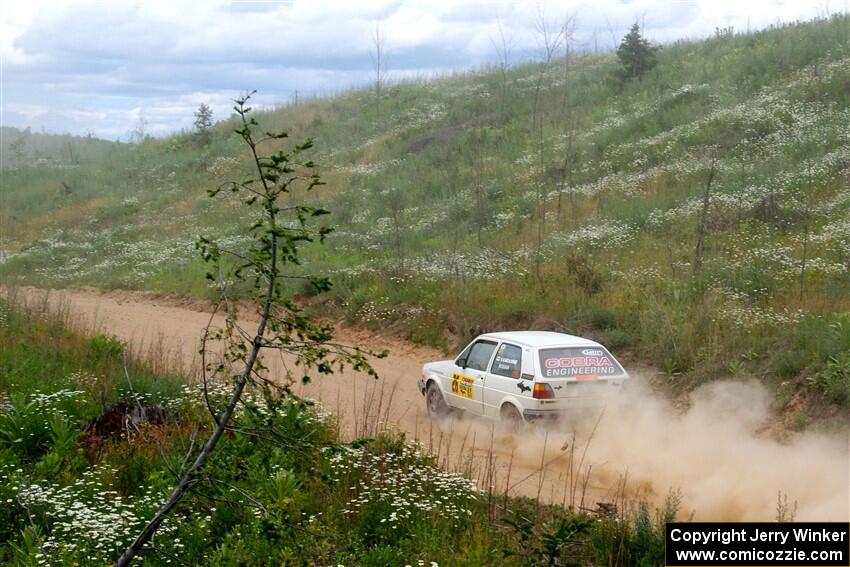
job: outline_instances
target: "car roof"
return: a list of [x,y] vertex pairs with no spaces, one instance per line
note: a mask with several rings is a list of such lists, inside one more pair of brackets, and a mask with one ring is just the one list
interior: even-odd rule
[[540,348],[544,347],[575,346],[602,346],[598,343],[588,339],[567,334],[547,331],[509,331],[482,334],[479,338],[487,338],[502,341],[506,341],[529,347],[536,347]]

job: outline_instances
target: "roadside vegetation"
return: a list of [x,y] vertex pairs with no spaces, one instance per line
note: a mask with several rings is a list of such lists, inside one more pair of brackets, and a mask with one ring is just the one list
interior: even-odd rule
[[[538,63],[510,65],[424,82],[405,82],[256,113],[262,128],[316,138],[327,191],[307,202],[333,210],[336,229],[325,247],[305,248],[306,263],[320,273],[331,273],[336,285],[319,307],[355,322],[401,333],[416,341],[443,347],[486,330],[526,328],[550,329],[591,336],[618,352],[629,351],[667,373],[666,386],[681,391],[719,377],[756,375],[774,388],[779,404],[833,415],[850,407],[850,101],[850,17],[844,15],[744,34],[727,29],[704,41],[675,43],[653,51],[654,65],[631,78],[624,76],[616,54],[574,54],[568,40]],[[191,133],[129,145],[109,145],[83,160],[17,161],[2,171],[0,277],[12,284],[138,288],[213,297],[215,290],[203,284],[204,264],[193,257],[195,234],[217,234],[222,245],[241,243],[248,218],[239,213],[237,198],[206,202],[197,197],[224,178],[241,179],[251,165],[229,118],[199,135]],[[298,290],[305,301],[314,301],[308,288]]]
[[[676,516],[678,501],[674,494],[661,510],[652,510],[645,504],[621,502],[619,508],[590,512],[486,493],[469,480],[477,471],[449,472],[437,467],[438,458],[387,429],[369,438],[343,439],[333,418],[309,401],[285,396],[272,401],[257,389],[248,389],[230,430],[208,463],[198,484],[181,502],[140,556],[150,566],[185,564],[217,566],[247,565],[560,565],[583,564],[634,565],[663,563],[663,522]],[[48,311],[46,303],[24,307],[13,296],[0,304],[0,506],[0,563],[15,565],[100,565],[112,562],[135,536],[173,486],[188,446],[212,428],[200,385],[187,382],[185,376],[164,372],[169,365],[162,353],[133,354],[118,339],[71,330],[67,315]],[[216,383],[210,389],[213,406],[225,405],[230,386]],[[147,410],[148,419],[134,421],[134,408]]]

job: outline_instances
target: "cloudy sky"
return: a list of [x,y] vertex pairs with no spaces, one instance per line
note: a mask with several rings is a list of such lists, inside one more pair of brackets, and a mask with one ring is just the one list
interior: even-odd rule
[[79,134],[91,132],[100,137],[125,140],[142,119],[149,134],[160,136],[192,125],[192,113],[202,101],[210,105],[218,118],[229,114],[230,100],[243,90],[258,89],[261,104],[283,103],[298,95],[324,95],[369,82],[373,74],[371,57],[373,32],[377,24],[384,35],[391,77],[424,76],[479,67],[498,58],[494,42],[502,33],[511,45],[513,63],[536,57],[540,42],[536,29],[541,13],[553,26],[571,15],[575,17],[574,45],[578,49],[609,49],[635,20],[642,22],[647,36],[657,43],[709,36],[718,26],[749,30],[848,9],[848,0],[818,1],[718,0],[618,1],[612,0],[515,2],[381,1],[205,2],[197,1],[91,2],[47,0],[0,0],[0,125]]

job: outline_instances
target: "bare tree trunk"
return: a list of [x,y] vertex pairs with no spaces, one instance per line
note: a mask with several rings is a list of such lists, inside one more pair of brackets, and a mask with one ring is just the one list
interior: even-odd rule
[[674,262],[674,257],[672,248],[671,243],[672,238],[668,235],[666,236],[665,241],[668,259],[669,269],[670,267],[671,276],[675,279],[677,275]]
[[535,257],[534,272],[541,294],[546,292],[542,271],[543,258],[542,253],[542,248],[544,240],[548,201],[547,186],[547,164],[546,145],[543,115],[541,108],[541,94],[542,84],[548,70],[555,56],[562,45],[567,45],[569,38],[572,18],[566,18],[559,29],[555,30],[550,29],[545,17],[538,7],[537,31],[541,38],[543,45],[543,63],[540,74],[535,86],[533,110],[533,127],[536,131],[537,136],[539,165],[537,188],[537,230],[535,246]]
[[69,140],[65,143],[67,143],[67,148],[69,157],[69,161],[73,164],[77,164],[77,160],[73,150],[73,146],[70,140]]
[[396,267],[397,276],[401,276],[404,270],[404,257],[403,250],[401,221],[400,217],[401,213],[398,206],[393,205],[392,210],[391,209],[394,228],[394,245],[396,257]]
[[574,200],[574,194],[571,189],[573,181],[573,167],[572,158],[575,127],[573,114],[570,110],[566,119],[566,131],[567,143],[562,164],[560,185],[558,193],[558,201],[557,206],[559,223],[559,227],[563,229],[562,200],[562,194],[565,187],[569,190],[569,198],[571,214],[574,214],[575,203]]
[[570,108],[569,85],[568,77],[569,67],[570,45],[569,41],[571,34],[565,32],[564,49],[563,76],[564,83],[562,104],[564,125],[564,135],[567,139],[562,166],[560,171],[561,177],[558,189],[557,202],[557,215],[559,228],[563,228],[563,215],[562,198],[564,189],[570,177],[568,173],[572,168],[571,160],[573,137],[572,112]]
[[736,217],[736,228],[740,228],[741,223],[742,219],[743,209],[742,202],[744,190],[746,189],[746,180],[744,164],[742,159],[740,166],[740,188],[738,192],[738,199]]
[[806,196],[806,222],[804,228],[804,235],[799,285],[799,302],[802,303],[804,298],[805,284],[805,280],[807,265],[808,248],[810,237],[811,208],[810,203],[810,199],[811,187],[809,187],[809,192]]
[[497,26],[499,35],[498,39],[493,39],[493,43],[498,55],[501,82],[500,89],[500,113],[503,119],[507,119],[508,99],[508,70],[510,66],[510,59],[513,42],[513,38],[506,38],[500,19],[497,18]]
[[693,275],[696,276],[700,274],[704,258],[704,241],[707,228],[707,220],[710,201],[710,197],[711,185],[716,172],[716,157],[712,157],[711,164],[705,190],[703,197],[703,202],[697,230],[697,238],[692,267]]
[[374,28],[372,40],[373,46],[373,51],[371,52],[373,67],[375,74],[375,80],[374,84],[376,99],[376,104],[379,108],[383,85],[385,81],[387,62],[387,57],[385,47],[385,38],[380,29],[380,26],[376,25]]
[[809,223],[807,222],[805,226],[805,231],[803,244],[801,265],[799,283],[799,302],[802,303],[804,298],[805,274],[806,276],[808,246],[810,230],[809,229]]
[[543,63],[535,87],[532,120],[532,128],[537,135],[539,168],[537,183],[537,226],[535,246],[534,274],[542,295],[546,290],[542,272],[543,259],[542,254],[547,210],[546,173],[547,158],[543,119],[541,108],[541,95],[542,85],[553,58],[561,46],[567,26],[562,26],[556,34],[551,30],[542,11],[538,8],[537,30],[543,43]]
[[476,178],[475,183],[476,215],[475,221],[478,247],[483,249],[482,230],[482,225],[484,221],[483,202],[483,140],[482,127],[478,126],[477,157],[475,171]]

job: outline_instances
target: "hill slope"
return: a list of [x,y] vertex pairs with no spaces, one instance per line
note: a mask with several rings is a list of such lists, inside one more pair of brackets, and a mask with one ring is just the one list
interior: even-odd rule
[[[394,325],[418,341],[444,345],[446,330],[462,340],[483,329],[531,327],[561,329],[597,337],[615,349],[631,349],[670,373],[672,385],[690,385],[729,374],[758,373],[776,384],[781,400],[793,407],[810,391],[820,403],[850,404],[850,182],[850,18],[845,16],[745,35],[722,34],[702,42],[684,42],[661,49],[658,67],[641,80],[622,85],[615,79],[617,60],[611,55],[581,56],[386,88],[380,100],[368,89],[257,114],[263,129],[287,128],[294,139],[312,135],[327,187],[314,197],[333,210],[337,232],[326,247],[310,251],[310,270],[335,273],[336,288],[327,302],[364,324]],[[23,165],[3,170],[0,274],[7,283],[145,288],[204,294],[203,271],[192,246],[197,234],[217,233],[236,246],[248,219],[240,217],[233,201],[203,199],[203,190],[248,171],[248,160],[226,120],[206,145],[186,135],[129,146],[117,146],[71,169],[58,164]]]

